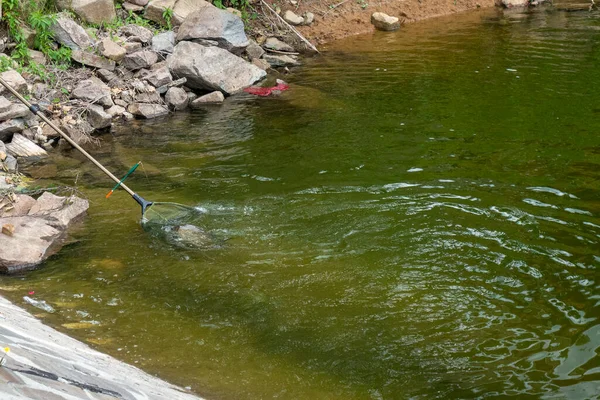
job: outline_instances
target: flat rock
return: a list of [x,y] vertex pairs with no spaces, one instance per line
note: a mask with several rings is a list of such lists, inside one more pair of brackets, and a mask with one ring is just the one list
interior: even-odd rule
[[82,81],[78,84],[71,94],[72,97],[83,100],[90,103],[96,103],[106,107],[110,107],[114,104],[112,100],[110,88],[98,78],[92,77],[92,78]]
[[173,110],[178,111],[187,108],[188,104],[188,97],[186,92],[181,88],[176,87],[172,87],[168,89],[165,95],[165,101],[168,107]]
[[272,67],[277,67],[292,66],[300,64],[299,63],[296,57],[290,55],[278,54],[264,54],[263,59]]
[[109,38],[105,38],[99,43],[98,49],[103,56],[113,61],[118,62],[122,60],[126,53],[125,49],[113,41]]
[[169,9],[173,10],[175,6],[176,0],[150,0],[147,5],[145,10],[144,17],[149,20],[156,22],[163,25],[167,25],[165,20],[163,16],[165,10]]
[[190,102],[190,108],[199,108],[206,104],[216,104],[221,103],[225,100],[223,94],[219,91],[215,91],[208,94],[201,96]]
[[238,16],[212,6],[206,6],[190,14],[185,20],[179,28],[176,39],[178,43],[183,40],[207,40],[216,41],[220,47],[230,51],[237,52],[242,50],[250,44],[245,33],[243,21]]
[[132,103],[127,107],[127,111],[133,115],[141,118],[150,119],[168,115],[169,111],[164,105],[159,104],[137,103]]
[[138,42],[125,42],[120,45],[126,50],[126,54],[129,54],[134,53],[141,50],[142,48],[142,43]]
[[105,112],[103,107],[98,105],[93,104],[87,107],[87,119],[91,126],[95,129],[102,129],[110,127],[112,123],[112,115],[107,112]]
[[50,28],[54,39],[63,45],[75,50],[79,49],[86,50],[91,47],[93,44],[91,39],[83,27],[82,27],[70,18],[61,14]]
[[[1,73],[0,76],[13,88],[20,93],[25,93],[27,90],[27,83],[23,77],[16,70],[10,69]],[[0,93],[3,93],[8,90],[2,85],[0,85]]]
[[393,17],[381,12],[376,12],[371,15],[371,22],[375,27],[376,29],[384,31],[392,31],[396,30],[400,28],[400,23],[398,17]]
[[28,213],[29,216],[43,217],[54,225],[65,229],[73,223],[78,221],[86,212],[89,207],[89,203],[87,200],[74,196],[67,197],[57,196],[49,192],[44,192],[37,200],[35,204],[31,208]]
[[4,111],[0,111],[0,121],[3,121],[14,118],[23,118],[29,116],[31,113],[28,108],[28,107],[23,104],[12,103],[8,109]]
[[73,50],[71,56],[72,59],[81,64],[95,68],[101,69],[105,69],[110,71],[114,70],[116,65],[114,61],[102,57],[92,53],[80,50]]
[[22,135],[18,133],[15,133],[10,143],[7,143],[6,146],[7,152],[13,156],[19,158],[42,157],[47,156],[47,152],[42,148],[37,145],[32,141],[26,138]]
[[116,17],[116,13],[113,0],[71,0],[70,9],[83,20],[89,23],[98,24],[112,22]]
[[501,4],[506,8],[521,7],[525,7],[529,6],[530,1],[528,0],[501,0]]
[[16,194],[13,199],[9,199],[7,195],[3,200],[0,201],[0,217],[14,217],[27,215],[31,208],[35,204],[36,200],[32,197],[24,194]]
[[56,227],[49,221],[45,219],[32,216],[19,216],[17,217],[6,217],[0,218],[0,225],[10,224],[14,226],[14,232],[10,235],[0,234],[0,271],[6,273],[10,273],[33,267],[46,259],[58,250],[57,246],[53,246],[63,235],[64,231]]
[[178,78],[185,77],[187,81],[186,86],[196,89],[218,90],[228,94],[233,94],[240,91],[265,77],[265,71],[223,49],[215,47],[207,47],[187,41],[182,41],[176,45],[173,53],[167,60],[172,75]]
[[264,48],[279,51],[290,52],[294,52],[294,48],[288,44],[274,37],[268,37],[263,45]]
[[133,71],[138,70],[144,68],[148,68],[158,61],[158,55],[154,51],[148,50],[144,50],[129,54],[124,57],[121,63],[124,67],[128,69]]
[[104,111],[108,114],[113,118],[121,115],[126,111],[125,107],[115,104],[115,105],[111,107]]
[[149,0],[129,0],[127,1],[135,5],[144,7],[145,6],[148,4]]

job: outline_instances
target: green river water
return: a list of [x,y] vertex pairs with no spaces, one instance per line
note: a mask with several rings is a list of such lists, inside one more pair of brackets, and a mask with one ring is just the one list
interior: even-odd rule
[[510,397],[576,399],[600,397],[600,282],[596,282],[600,255],[600,12],[564,13],[545,8],[526,12],[479,11],[405,26],[398,33],[376,33],[335,43],[287,77],[292,88],[280,97],[234,96],[221,106],[118,127],[91,152],[120,175],[141,158],[145,166],[127,182],[147,199],[173,201],[196,206],[203,212],[202,226],[217,238],[217,246],[199,250],[180,247],[141,230],[138,206],[121,191],[105,201],[111,183],[80,158],[60,165],[58,181],[72,185],[76,168],[79,188],[91,201],[89,217],[74,235],[78,240],[36,270],[16,277],[1,277],[2,292],[19,304],[30,290],[57,309],[42,320],[100,349],[210,399],[428,399]]

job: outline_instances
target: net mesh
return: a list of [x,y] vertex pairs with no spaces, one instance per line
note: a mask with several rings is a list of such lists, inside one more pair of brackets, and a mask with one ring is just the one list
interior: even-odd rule
[[142,216],[142,223],[146,224],[167,225],[178,225],[192,223],[201,213],[195,208],[176,203],[166,202],[156,202],[147,208]]

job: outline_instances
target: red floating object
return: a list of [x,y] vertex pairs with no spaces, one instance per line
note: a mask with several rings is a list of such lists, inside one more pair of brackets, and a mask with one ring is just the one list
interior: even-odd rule
[[283,91],[289,89],[289,85],[281,80],[277,80],[277,85],[272,87],[255,87],[257,86],[245,88],[244,91],[251,94],[264,97],[268,96],[272,94],[278,94]]

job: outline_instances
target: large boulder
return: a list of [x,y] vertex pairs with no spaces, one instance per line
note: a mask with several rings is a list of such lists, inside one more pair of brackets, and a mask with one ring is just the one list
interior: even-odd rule
[[176,40],[179,41],[187,40],[191,41],[198,40],[209,40],[217,42],[219,46],[233,52],[241,51],[250,44],[245,34],[243,21],[237,16],[226,11],[210,6],[212,7],[204,7],[188,16],[180,27],[177,34]]
[[99,104],[105,107],[110,107],[114,105],[112,100],[110,88],[98,78],[93,77],[91,78],[80,82],[72,92],[72,97],[91,103]]
[[58,2],[61,7],[71,10],[79,17],[86,22],[95,24],[108,23],[116,18],[116,13],[113,0],[63,0]]
[[371,22],[376,29],[384,31],[392,31],[396,30],[400,28],[400,23],[398,17],[393,17],[381,12],[376,12],[371,15]]
[[181,41],[175,48],[173,53],[167,60],[169,68],[173,76],[178,78],[183,77],[187,78],[186,86],[196,89],[219,90],[226,94],[234,94],[262,79],[266,76],[266,72],[229,52],[217,47],[205,47],[199,44],[186,41]]
[[51,26],[50,29],[55,40],[73,50],[81,49],[85,50],[93,46],[93,44],[91,39],[83,27],[82,27],[70,18],[61,14]]
[[62,239],[69,225],[82,217],[89,207],[88,201],[72,196],[67,198],[56,196],[46,191],[36,202],[29,198],[25,198],[22,205],[19,197],[13,210],[18,208],[18,212],[9,212],[0,216],[0,227],[4,227],[0,236],[0,271],[9,273],[19,271],[37,265],[59,250],[63,243]]

